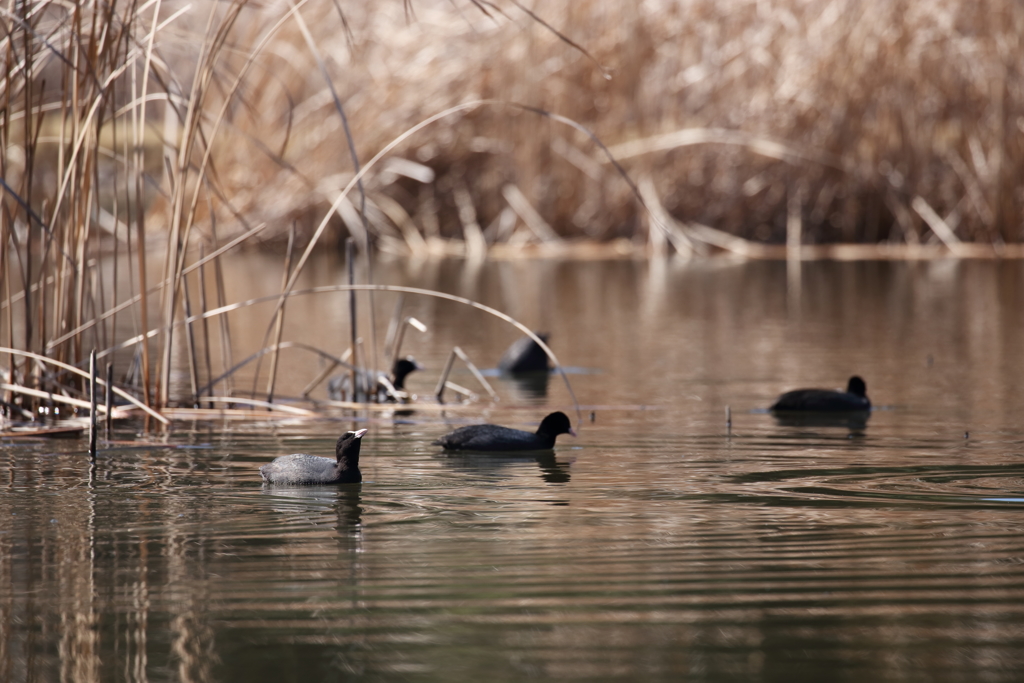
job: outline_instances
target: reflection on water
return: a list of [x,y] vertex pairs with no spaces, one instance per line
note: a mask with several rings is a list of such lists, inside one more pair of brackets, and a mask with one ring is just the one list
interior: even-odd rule
[[[571,475],[571,462],[560,462],[553,451],[541,451],[517,456],[513,454],[489,452],[455,451],[444,451],[440,455],[450,466],[472,472],[497,472],[505,468],[511,469],[515,465],[533,461],[539,466],[541,478],[548,483],[559,484],[569,482]],[[511,470],[508,476],[512,476]]]
[[339,533],[347,530],[357,534],[360,530],[362,510],[360,503],[361,485],[357,484],[342,486],[293,486],[271,485],[263,483],[263,493],[273,498],[271,509],[292,520],[305,516],[309,524],[334,524]]
[[508,388],[512,398],[519,402],[526,403],[535,401],[540,402],[547,397],[550,378],[550,372],[532,372],[513,375],[500,375],[500,383]]
[[[1021,427],[1024,269],[1017,263],[806,264],[794,293],[784,264],[703,263],[660,270],[633,262],[569,264],[493,264],[468,275],[453,264],[380,265],[381,277],[476,298],[550,331],[563,363],[595,370],[569,376],[590,420],[552,452],[519,456],[447,454],[429,444],[456,424],[482,420],[531,429],[545,413],[571,405],[560,379],[530,397],[498,380],[499,404],[437,408],[405,406],[401,418],[377,412],[313,421],[176,425],[171,432],[138,434],[123,426],[89,478],[84,440],[4,442],[0,448],[0,680],[43,681],[518,680],[525,678],[624,681],[1017,680],[1024,660],[1024,433]],[[409,313],[426,322],[431,333],[407,339],[407,350],[436,372],[457,343],[483,367],[492,366],[517,333],[446,302],[409,300]],[[337,434],[356,425],[370,427],[361,456],[364,484],[332,487],[264,487],[256,468],[284,452],[332,453]],[[794,386],[839,384],[855,372],[867,378],[878,410],[833,421],[786,422],[765,410],[780,391]],[[324,346],[345,336],[332,301],[312,299],[289,311],[289,320],[318,320],[305,337]],[[299,392],[317,361],[295,355],[281,380]],[[438,377],[426,371],[410,376],[410,391],[427,395]],[[732,407],[732,431],[723,422],[726,405]]]
[[809,428],[834,427],[845,428],[854,433],[861,433],[866,429],[871,413],[870,409],[862,411],[816,412],[799,412],[793,411],[787,412],[773,411],[772,414],[777,424],[788,427],[805,427]]

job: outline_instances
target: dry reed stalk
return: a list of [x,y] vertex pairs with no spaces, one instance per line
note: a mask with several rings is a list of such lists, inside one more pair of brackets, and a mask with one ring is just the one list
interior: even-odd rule
[[397,354],[394,350],[397,336],[400,328],[403,324],[402,317],[402,313],[404,306],[404,295],[398,295],[395,300],[394,308],[385,335],[383,350],[386,358],[392,358],[390,368],[397,356]]
[[[88,378],[89,374],[78,368],[42,355],[12,348],[0,347],[0,353],[22,357],[28,360],[34,360],[40,368],[45,365],[52,365],[66,372],[77,375],[83,378]],[[151,417],[166,424],[168,423],[160,414],[154,411],[136,398],[115,385],[108,385],[109,389],[126,400],[142,410]],[[16,385],[18,390],[25,389],[22,385]],[[41,392],[45,395],[53,392]],[[102,352],[96,358],[102,357]]]
[[[346,269],[349,287],[348,294],[348,318],[350,334],[350,346],[353,362],[349,372],[351,395],[354,400],[358,393],[358,386],[357,382],[359,365],[358,346],[356,304],[355,291],[352,287],[355,281],[354,266],[354,240],[350,237],[345,244]],[[279,307],[283,306],[283,302]]]
[[106,438],[109,440],[112,428],[112,415],[113,397],[114,393],[112,389],[113,385],[113,363],[107,363],[105,377],[106,381],[105,388],[105,424]]
[[[198,391],[199,382],[198,377],[198,367],[194,329],[192,323],[186,323],[185,328],[186,355],[188,360],[189,376],[191,392],[191,399],[193,404],[197,404],[199,396]],[[192,317],[190,296],[187,285],[187,281],[184,281],[182,288],[184,312],[186,320]]]
[[393,368],[399,358],[407,326],[412,326],[420,332],[425,334],[428,330],[427,326],[414,317],[409,316],[404,318],[399,327],[393,347],[388,356],[389,360],[388,368]]
[[[203,340],[204,338],[203,348],[205,367],[205,373],[207,377],[211,377],[213,373],[213,368],[210,350],[211,346],[210,333],[208,319],[202,317]],[[199,265],[198,270],[199,296],[200,310],[203,314],[209,309],[207,303],[207,295],[205,273],[205,265]],[[204,263],[204,248],[201,242],[200,247],[200,264]],[[196,398],[199,398],[198,393]]]
[[[221,361],[223,367],[231,367],[233,363],[232,343],[228,318],[224,316],[219,318]],[[223,270],[219,258],[214,260],[216,290],[218,307],[223,307],[228,303],[225,290]],[[212,244],[216,247],[217,242],[216,221],[215,214],[211,213],[210,227]],[[233,393],[231,379],[226,379],[223,393],[229,396]],[[204,310],[204,321],[206,316]]]
[[278,403],[253,399],[248,399],[240,397],[225,397],[209,396],[204,399],[211,403],[220,403],[248,405],[286,413],[292,415],[314,417],[318,414],[312,411]]
[[490,384],[475,365],[460,347],[456,346],[452,350],[463,362],[477,381],[481,384],[490,396],[493,401],[498,401],[499,397]]
[[90,373],[89,394],[90,398],[89,431],[89,451],[90,459],[95,460],[96,456],[97,422],[97,409],[98,391],[97,374],[96,353],[94,348],[90,354]]
[[439,403],[443,402],[443,392],[448,383],[448,377],[451,371],[456,355],[454,348],[449,354],[446,361],[439,378],[437,386],[434,392],[436,399]]
[[[279,350],[284,327],[285,307],[282,305],[274,320],[275,331],[274,336],[274,352],[271,358],[271,364],[267,389],[267,403],[273,403],[274,392],[279,356]],[[295,237],[295,228],[293,224],[289,231],[289,237],[282,276],[282,287],[286,284],[290,273]]]

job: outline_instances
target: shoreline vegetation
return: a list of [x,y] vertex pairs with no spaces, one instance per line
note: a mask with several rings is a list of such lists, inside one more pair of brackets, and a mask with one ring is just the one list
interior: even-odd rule
[[[6,68],[0,81],[0,269],[0,400],[7,419],[34,415],[57,394],[81,401],[88,382],[49,363],[87,368],[90,348],[131,368],[125,385],[146,407],[199,406],[211,380],[234,368],[228,316],[203,317],[238,304],[225,300],[219,254],[254,246],[281,252],[287,264],[279,302],[267,323],[267,390],[256,392],[224,384],[226,394],[274,404],[274,377],[285,328],[285,304],[312,250],[354,245],[372,282],[372,256],[507,258],[733,257],[783,259],[1024,258],[1024,6],[1010,0],[727,2],[651,0],[639,3],[409,0],[188,3],[58,3],[41,0],[14,5],[0,15]],[[172,397],[169,374],[186,344],[192,394]],[[151,331],[135,340],[114,338],[119,315]],[[122,272],[97,273],[98,258],[123,256]],[[353,368],[363,366],[353,333]],[[163,267],[146,266],[151,253],[158,253]]]

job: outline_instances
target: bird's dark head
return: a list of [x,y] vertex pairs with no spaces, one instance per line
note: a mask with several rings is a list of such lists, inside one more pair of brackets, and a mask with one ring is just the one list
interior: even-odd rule
[[863,379],[858,376],[853,376],[848,380],[847,392],[854,395],[866,398],[866,385]]
[[356,431],[350,431],[346,432],[340,436],[336,444],[336,458],[339,463],[345,463],[348,469],[358,468],[361,439],[367,432],[367,428]]
[[573,429],[569,419],[563,412],[559,411],[547,415],[542,421],[537,431],[538,434],[544,434],[552,436],[568,433],[575,437],[576,433]]
[[422,370],[424,367],[417,363],[411,355],[396,361],[392,368],[393,386],[397,389],[403,389],[406,376],[417,370]]

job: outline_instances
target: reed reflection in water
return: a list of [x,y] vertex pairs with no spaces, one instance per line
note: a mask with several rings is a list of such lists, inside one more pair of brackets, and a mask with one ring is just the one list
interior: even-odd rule
[[[0,676],[9,681],[520,680],[524,678],[596,680],[1015,680],[1024,662],[1024,466],[1020,417],[1023,269],[1016,263],[806,264],[797,297],[787,290],[786,264],[701,264],[658,271],[644,263],[501,263],[468,275],[455,264],[378,267],[380,277],[472,296],[547,331],[562,362],[588,370],[570,377],[586,412],[579,436],[538,457],[451,456],[428,444],[454,426],[483,419],[526,429],[568,399],[556,382],[545,396],[521,400],[499,382],[504,402],[439,412],[415,409],[395,419],[375,413],[308,421],[179,424],[168,434],[138,434],[126,426],[105,450],[90,481],[83,441],[4,442],[0,455]],[[409,311],[431,327],[410,350],[436,373],[455,342],[476,358],[494,362],[517,333],[446,303],[409,300]],[[338,432],[367,425],[361,487],[262,487],[256,467],[285,452],[331,453]],[[876,409],[865,424],[782,424],[764,410],[780,392],[800,386],[840,386],[854,372],[866,377]],[[304,334],[345,338],[328,301]],[[310,361],[295,359],[284,381],[301,386]],[[420,394],[437,379],[426,372],[409,383]],[[733,433],[725,433],[723,406],[733,407]]]

